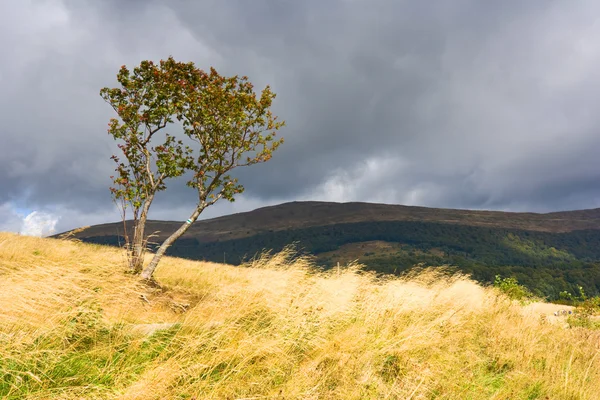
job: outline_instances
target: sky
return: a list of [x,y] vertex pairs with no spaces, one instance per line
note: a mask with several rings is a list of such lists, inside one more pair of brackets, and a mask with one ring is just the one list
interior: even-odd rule
[[[204,211],[202,219],[289,201],[359,201],[452,208],[542,212],[600,207],[600,3],[596,1],[533,0],[424,2],[419,0],[196,0],[19,0],[0,3],[0,230],[40,236],[92,224],[118,221],[120,216],[108,192],[114,167],[110,156],[119,150],[105,129],[114,112],[98,95],[102,86],[117,87],[116,75],[121,64],[132,68],[144,60],[159,60],[172,56],[206,70],[213,66],[223,75],[247,75],[259,91],[269,84],[277,95],[272,111],[288,124],[280,132],[286,141],[269,162],[238,170],[237,175],[247,191],[234,203],[220,202]],[[149,216],[153,219],[185,220],[192,213],[197,195],[178,180],[158,196]]]

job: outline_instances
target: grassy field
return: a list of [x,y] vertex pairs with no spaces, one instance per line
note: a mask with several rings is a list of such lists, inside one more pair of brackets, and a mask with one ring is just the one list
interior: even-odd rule
[[256,262],[249,268],[165,258],[156,273],[161,289],[141,285],[136,278],[125,273],[123,252],[113,248],[0,233],[0,399],[435,399],[600,399],[600,331],[577,327],[569,328],[507,299],[492,288],[484,288],[464,277],[448,278],[431,270],[402,278],[379,280],[351,266],[324,274],[315,272],[307,259],[293,259],[288,251]]

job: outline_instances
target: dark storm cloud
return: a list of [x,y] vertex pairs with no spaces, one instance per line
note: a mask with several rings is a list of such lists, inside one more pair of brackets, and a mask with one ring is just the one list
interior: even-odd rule
[[[585,185],[599,177],[599,163],[594,155],[600,148],[598,121],[593,111],[598,95],[598,56],[593,43],[598,37],[590,2],[576,9],[559,2],[516,2],[488,3],[463,1],[434,7],[417,2],[290,2],[258,1],[250,7],[241,2],[228,2],[228,24],[183,1],[172,7],[194,34],[257,76],[269,76],[280,93],[281,110],[289,123],[286,133],[287,143],[273,165],[257,167],[263,179],[249,188],[258,196],[270,193],[300,196],[320,184],[335,170],[350,171],[359,179],[362,161],[392,158],[400,161],[389,170],[374,172],[365,183],[340,197],[406,202],[453,207],[500,207],[519,204],[535,209],[566,207],[573,193],[561,191],[567,187],[590,194],[589,201],[570,206],[597,206],[599,193]],[[560,173],[568,162],[576,163],[576,177]],[[566,183],[578,179],[580,173],[593,176],[581,180],[581,188]],[[253,170],[242,172],[246,180],[252,179]],[[329,178],[339,182],[342,176],[334,174]]]
[[[58,226],[65,228],[105,218],[116,219],[107,190],[113,166],[109,158],[115,146],[104,130],[112,111],[97,95],[101,87],[115,84],[114,76],[120,64],[134,65],[143,59],[161,59],[168,55],[228,74],[248,75],[258,90],[269,83],[278,95],[273,110],[288,122],[282,133],[287,141],[271,162],[237,172],[248,191],[239,203],[216,206],[208,216],[289,200],[304,199],[347,201],[359,200],[447,207],[542,211],[600,206],[600,114],[596,112],[600,90],[600,29],[594,17],[600,9],[596,2],[530,1],[483,2],[472,0],[432,3],[413,1],[236,1],[75,1],[17,2],[0,6],[0,47],[2,51],[0,113],[2,119],[0,157],[0,204],[25,202],[29,208],[47,208],[64,215]],[[158,198],[153,217],[183,219],[195,197],[180,184]]]

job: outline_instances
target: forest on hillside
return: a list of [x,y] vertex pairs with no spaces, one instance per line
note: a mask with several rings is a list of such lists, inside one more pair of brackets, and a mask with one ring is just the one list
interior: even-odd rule
[[[600,230],[584,230],[561,233],[554,233],[411,221],[391,221],[387,222],[364,222],[332,225],[282,231],[264,232],[244,238],[211,242],[201,242],[194,238],[181,237],[168,251],[169,255],[197,260],[204,260],[239,265],[265,250],[278,251],[293,243],[300,252],[315,255],[318,265],[328,269],[338,262],[334,252],[344,245],[375,240],[401,244],[401,248],[391,254],[367,253],[357,259],[369,270],[387,274],[400,274],[416,265],[429,266],[449,265],[483,283],[492,283],[496,275],[516,278],[536,294],[555,301],[563,290],[577,295],[580,285],[588,295],[600,295]],[[87,242],[114,245],[122,243],[122,239],[116,236],[86,237]]]

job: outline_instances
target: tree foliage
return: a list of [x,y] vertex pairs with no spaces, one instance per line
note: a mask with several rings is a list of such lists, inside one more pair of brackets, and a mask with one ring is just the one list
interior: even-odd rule
[[[134,222],[130,266],[134,272],[142,272],[145,241],[144,229],[149,210],[156,193],[166,189],[167,180],[188,174],[187,185],[197,191],[197,203],[188,220],[159,247],[153,259],[141,275],[146,279],[150,279],[161,257],[169,246],[187,230],[204,209],[222,198],[231,201],[245,189],[230,173],[234,168],[266,162],[284,140],[275,138],[276,133],[284,124],[270,110],[275,95],[268,85],[258,97],[246,76],[223,77],[213,68],[206,72],[189,63],[178,62],[170,57],[156,64],[151,61],[143,61],[131,71],[123,65],[117,76],[120,88],[103,88],[99,94],[112,106],[119,118],[110,119],[108,131],[119,144],[122,155],[112,157],[117,165],[111,191],[115,200],[124,208],[132,208]],[[164,132],[165,128],[178,126],[178,135]]]
[[111,190],[113,197],[122,208],[122,217],[125,225],[125,209],[130,206],[133,216],[133,237],[131,246],[126,226],[124,227],[129,256],[130,268],[137,273],[141,272],[146,245],[144,231],[146,219],[155,194],[166,189],[166,181],[171,178],[179,177],[189,168],[193,161],[191,155],[192,149],[174,136],[167,133],[158,142],[156,135],[174,121],[177,86],[173,81],[174,71],[178,71],[174,60],[170,59],[157,65],[150,61],[144,61],[131,72],[124,64],[116,75],[121,88],[103,88],[100,92],[103,99],[112,106],[119,118],[112,118],[108,125],[108,133],[119,142],[118,146],[122,154],[121,158],[115,154],[111,157],[117,165],[115,176],[111,176],[114,184]]

